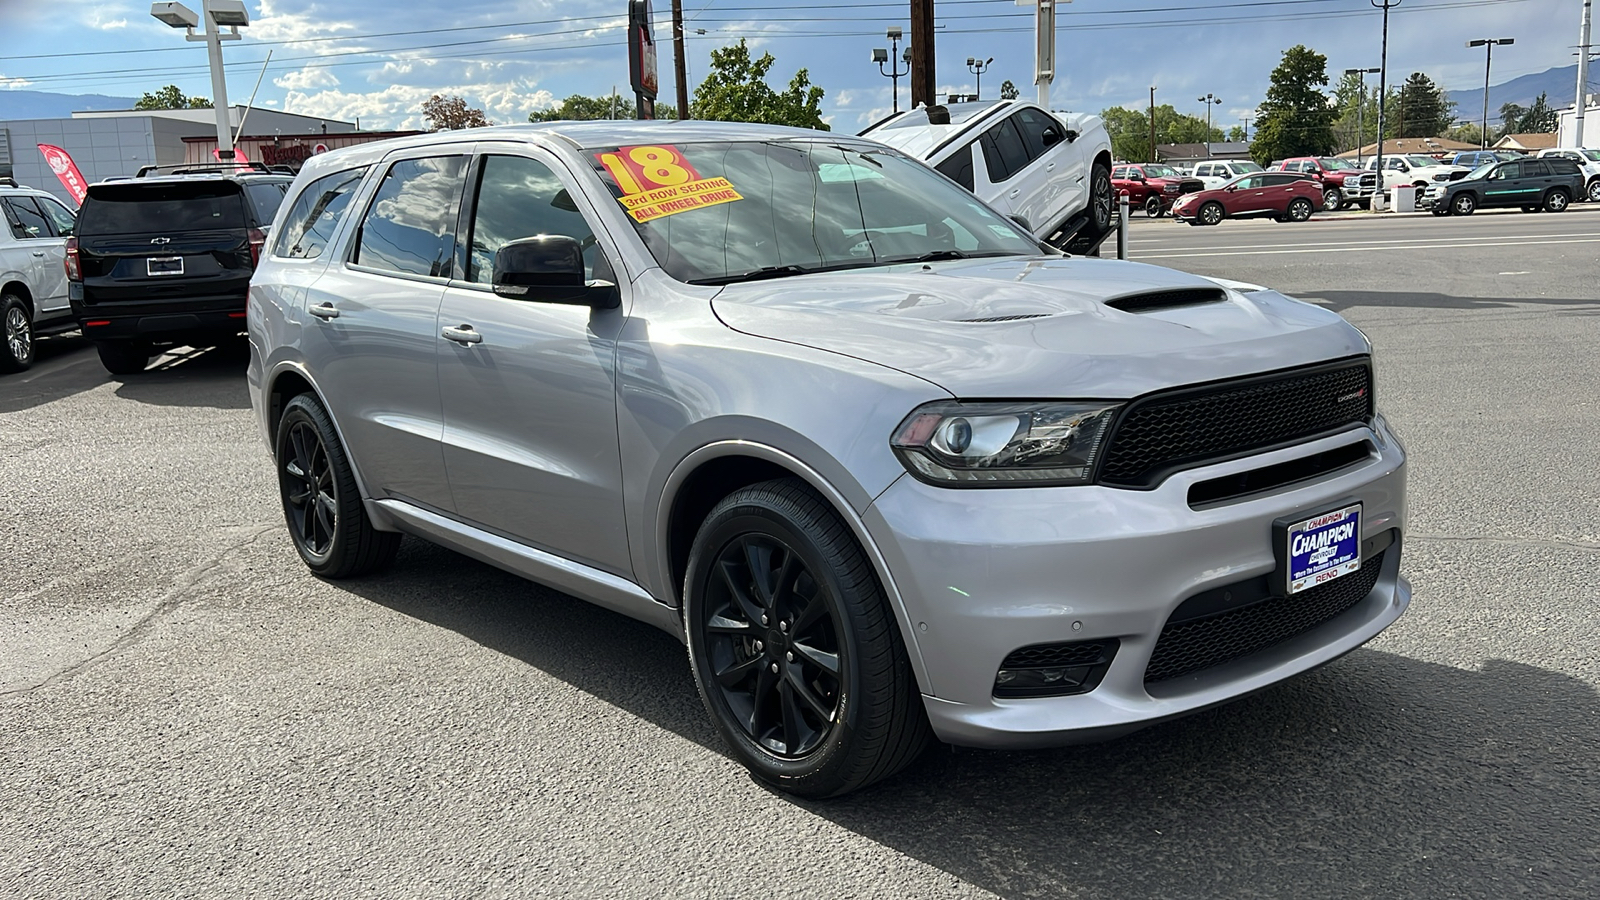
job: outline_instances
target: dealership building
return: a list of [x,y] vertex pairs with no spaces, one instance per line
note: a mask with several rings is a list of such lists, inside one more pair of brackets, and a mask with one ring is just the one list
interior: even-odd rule
[[[76,112],[67,118],[0,120],[0,177],[9,176],[19,184],[42,189],[71,204],[71,199],[36,147],[40,144],[59,146],[69,153],[88,183],[136,174],[141,166],[185,164],[209,160],[216,145],[216,117],[213,109],[177,109],[173,110],[124,110]],[[295,166],[322,146],[326,149],[388,137],[394,133],[359,133],[354,123],[257,108],[245,115],[245,107],[235,106],[228,111],[236,132],[242,119],[250,134],[238,142],[249,160]]]

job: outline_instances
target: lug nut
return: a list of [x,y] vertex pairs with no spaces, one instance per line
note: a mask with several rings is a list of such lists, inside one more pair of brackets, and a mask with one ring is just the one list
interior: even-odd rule
[[763,614],[761,617],[761,625],[767,625],[769,620],[767,615]]
[[779,667],[777,663],[773,663],[770,667],[770,671],[775,674],[779,672]]
[[787,631],[788,623],[786,622],[780,622],[780,631]]
[[758,652],[763,650],[763,642],[758,640],[753,643],[753,649]]
[[791,652],[786,652],[786,660],[792,663],[794,660],[794,654]]

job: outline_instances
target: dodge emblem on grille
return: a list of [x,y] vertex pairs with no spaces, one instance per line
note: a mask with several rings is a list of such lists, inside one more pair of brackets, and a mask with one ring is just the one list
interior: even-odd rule
[[1364,397],[1366,392],[1366,388],[1362,388],[1354,392],[1336,398],[1336,402],[1342,403]]

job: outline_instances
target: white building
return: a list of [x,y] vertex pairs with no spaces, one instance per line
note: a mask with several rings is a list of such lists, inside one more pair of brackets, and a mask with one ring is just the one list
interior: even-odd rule
[[1600,95],[1589,94],[1587,98],[1584,123],[1584,133],[1581,137],[1576,134],[1576,108],[1572,107],[1558,112],[1559,122],[1558,128],[1559,140],[1557,146],[1568,147],[1600,148]]

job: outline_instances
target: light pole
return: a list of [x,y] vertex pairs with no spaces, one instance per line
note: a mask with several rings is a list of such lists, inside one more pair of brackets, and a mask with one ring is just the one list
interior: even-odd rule
[[1375,193],[1371,204],[1381,206],[1386,200],[1384,185],[1383,145],[1386,119],[1386,88],[1387,28],[1390,9],[1398,6],[1403,0],[1369,0],[1372,6],[1382,9],[1382,40],[1380,54],[1380,83],[1378,95],[1378,123],[1375,158]]
[[[187,41],[203,41],[207,44],[217,132],[218,158],[229,163],[235,158],[220,41],[240,39],[239,28],[250,24],[243,0],[202,0],[205,32],[197,35],[194,29],[201,24],[201,16],[178,2],[158,2],[151,4],[150,15],[174,28],[185,28]],[[230,29],[226,35],[221,31],[225,27]]]
[[[902,29],[896,26],[887,29],[886,36],[891,42],[892,51],[887,51],[881,48],[875,48],[872,52],[872,59],[879,65],[880,73],[892,79],[893,85],[893,112],[898,114],[898,78],[909,73],[910,69],[911,48],[907,46],[903,55],[899,53],[898,41],[902,38]],[[899,62],[903,59],[907,64],[907,68],[903,70],[899,68]],[[890,63],[890,69],[886,72],[883,67],[886,62]]]
[[992,57],[985,60],[970,57],[966,60],[968,71],[976,74],[976,83],[974,99],[981,100],[981,76],[983,73],[993,61]]
[[1366,97],[1364,87],[1364,75],[1370,73],[1380,73],[1380,68],[1353,68],[1344,70],[1345,75],[1356,74],[1358,78],[1358,123],[1357,146],[1358,155],[1357,164],[1359,169],[1363,164],[1364,130],[1364,110]]
[[1207,159],[1211,156],[1210,140],[1211,122],[1211,110],[1213,104],[1219,104],[1223,101],[1209,92],[1203,97],[1197,98],[1198,101],[1205,105],[1206,115],[1206,120],[1205,145]]
[[1488,141],[1487,120],[1489,104],[1490,72],[1492,61],[1492,48],[1496,45],[1509,45],[1514,44],[1514,38],[1499,38],[1497,39],[1486,39],[1470,40],[1465,44],[1469,48],[1481,46],[1486,47],[1486,58],[1485,79],[1481,141],[1480,149],[1486,150],[1489,146]]

